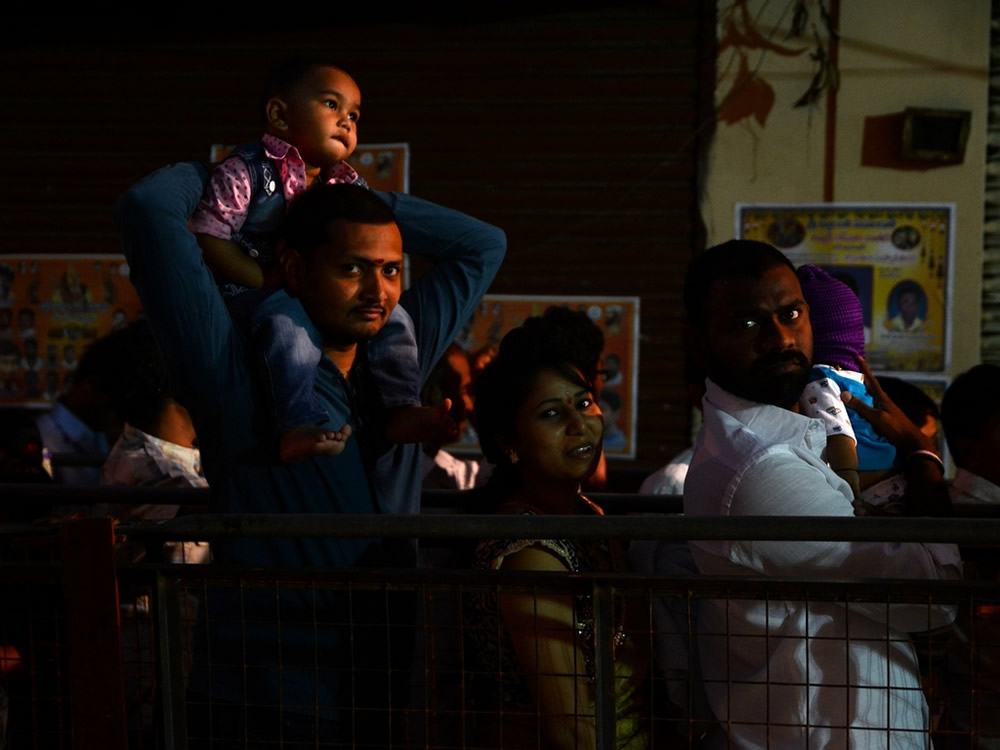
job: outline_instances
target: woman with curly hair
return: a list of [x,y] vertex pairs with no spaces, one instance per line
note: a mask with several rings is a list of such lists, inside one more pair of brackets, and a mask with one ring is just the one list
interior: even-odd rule
[[[530,319],[504,337],[497,356],[483,372],[477,385],[476,415],[482,449],[495,468],[482,510],[501,514],[542,515],[604,515],[600,507],[580,493],[581,484],[593,474],[601,454],[603,422],[594,394],[597,359],[573,322],[563,312]],[[494,682],[481,692],[495,705],[476,705],[500,723],[478,728],[491,747],[591,748],[596,746],[594,658],[596,647],[592,596],[498,590],[475,593],[470,597],[469,630],[488,681]],[[624,555],[617,541],[496,539],[480,541],[475,553],[476,568],[573,573],[622,571]],[[627,608],[622,600],[615,600],[613,645],[615,666],[616,747],[633,749],[649,746],[640,687],[649,660],[641,639],[632,638],[626,627]]]

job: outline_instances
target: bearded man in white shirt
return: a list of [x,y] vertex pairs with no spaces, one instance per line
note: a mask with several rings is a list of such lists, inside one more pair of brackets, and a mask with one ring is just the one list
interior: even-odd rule
[[[798,400],[809,373],[813,346],[809,312],[792,264],[779,251],[763,243],[738,240],[709,249],[692,262],[684,284],[688,344],[707,371],[704,421],[683,493],[686,516],[851,516],[854,512],[851,487],[825,464],[826,434],[821,422],[799,415]],[[928,711],[921,688],[917,660],[908,633],[947,624],[954,614],[945,608],[908,605],[734,599],[702,602],[698,618],[699,648],[703,683],[715,718],[727,729],[717,740],[720,746],[747,748],[928,748]],[[696,541],[690,543],[700,573],[729,576],[834,579],[871,577],[936,579],[960,577],[960,559],[954,545],[851,542]],[[866,380],[882,409],[846,401],[896,446],[904,461],[911,508],[944,498],[940,460],[931,452],[932,444],[883,394],[864,366]]]

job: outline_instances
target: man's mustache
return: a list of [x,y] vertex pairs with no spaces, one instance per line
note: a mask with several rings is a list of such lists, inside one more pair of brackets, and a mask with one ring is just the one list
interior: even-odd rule
[[810,360],[801,351],[795,350],[784,350],[759,359],[754,365],[754,370],[765,371],[775,366],[784,365],[790,363],[794,363],[800,366],[804,370],[809,370],[811,366]]

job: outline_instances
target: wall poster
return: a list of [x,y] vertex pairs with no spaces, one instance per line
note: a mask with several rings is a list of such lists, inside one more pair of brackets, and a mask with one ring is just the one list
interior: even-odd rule
[[[486,295],[455,342],[471,357],[484,348],[498,343],[508,331],[521,325],[527,317],[542,315],[549,306],[561,306],[584,312],[604,332],[605,342],[602,366],[605,372],[600,388],[599,403],[605,418],[604,450],[609,458],[634,458],[636,450],[636,415],[638,370],[639,297],[540,296],[528,295]],[[470,426],[459,442],[447,448],[457,452],[478,452],[478,439]]]
[[94,340],[135,320],[141,310],[139,299],[130,282],[127,263],[121,255],[1,255],[0,260],[0,406],[26,406],[47,407],[68,387],[84,349]]
[[736,237],[767,242],[781,249],[795,265],[814,263],[851,286],[861,299],[865,322],[866,355],[873,370],[911,372],[945,372],[949,366],[951,326],[951,288],[955,219],[955,204],[853,204],[771,205],[737,204],[736,209]]

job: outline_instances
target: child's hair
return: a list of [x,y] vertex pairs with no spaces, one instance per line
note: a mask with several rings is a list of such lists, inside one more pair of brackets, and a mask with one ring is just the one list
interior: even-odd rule
[[857,357],[864,357],[864,319],[860,301],[854,292],[845,284],[815,265],[805,264],[796,270],[808,307],[814,342],[813,363],[830,365],[858,372]]
[[329,60],[317,57],[297,56],[286,58],[273,67],[267,75],[262,92],[261,109],[271,98],[285,96],[304,81],[316,68],[332,68],[346,73],[342,67]]

